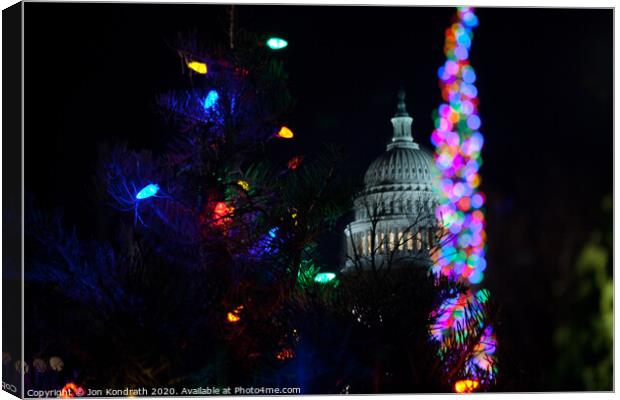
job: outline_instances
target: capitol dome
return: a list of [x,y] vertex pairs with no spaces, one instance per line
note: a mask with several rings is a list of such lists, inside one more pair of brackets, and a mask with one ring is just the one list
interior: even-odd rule
[[354,268],[370,268],[377,269],[404,266],[428,266],[430,262],[430,251],[437,242],[438,225],[434,212],[437,205],[435,186],[434,161],[431,153],[421,148],[413,139],[411,129],[413,120],[406,110],[404,90],[398,93],[398,104],[396,114],[391,120],[393,127],[393,136],[385,151],[371,163],[364,177],[364,187],[354,202],[354,221],[349,224],[345,230],[345,236],[347,244],[347,259],[344,271]]
[[434,161],[432,155],[428,152],[417,147],[416,149],[395,147],[381,154],[370,166],[365,175],[364,183],[367,188],[374,188],[389,185],[400,185],[404,188],[411,187],[427,189],[432,189],[432,170]]

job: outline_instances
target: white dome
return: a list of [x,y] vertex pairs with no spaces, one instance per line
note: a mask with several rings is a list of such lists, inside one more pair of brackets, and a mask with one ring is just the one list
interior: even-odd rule
[[393,137],[386,150],[373,161],[366,172],[364,179],[364,188],[354,202],[355,212],[355,220],[344,230],[347,241],[347,260],[344,271],[354,266],[369,267],[368,263],[393,264],[406,264],[398,261],[410,260],[416,265],[429,265],[428,250],[432,247],[437,226],[435,215],[437,200],[435,186],[434,160],[430,152],[420,148],[411,135],[411,127],[413,120],[406,111],[404,100],[404,91],[400,90],[397,114],[391,120],[393,127]]
[[372,162],[365,175],[364,182],[366,191],[372,191],[378,187],[390,186],[395,185],[403,186],[403,189],[422,190],[432,190],[434,161],[432,156],[427,150],[410,148],[395,147],[385,152]]

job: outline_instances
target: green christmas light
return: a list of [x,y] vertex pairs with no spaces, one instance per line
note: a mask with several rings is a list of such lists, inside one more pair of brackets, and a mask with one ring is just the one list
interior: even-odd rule
[[266,44],[270,49],[275,50],[279,50],[284,48],[288,46],[288,42],[285,40],[281,38],[276,37],[272,37],[267,40]]
[[335,279],[336,275],[335,273],[329,272],[323,272],[325,273],[320,273],[315,276],[314,280],[315,282],[323,284],[328,283],[334,279]]

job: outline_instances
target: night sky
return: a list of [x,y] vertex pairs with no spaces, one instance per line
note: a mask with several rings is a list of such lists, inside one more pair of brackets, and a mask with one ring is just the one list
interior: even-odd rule
[[[609,10],[478,8],[479,26],[475,29],[470,61],[476,71],[484,138],[482,188],[487,194],[489,272],[484,283],[491,288],[503,314],[498,332],[511,332],[504,341],[514,357],[504,361],[530,391],[554,388],[542,365],[553,365],[554,356],[550,348],[554,317],[563,306],[554,302],[549,288],[572,272],[566,261],[597,224],[602,197],[612,194],[613,156],[612,72],[613,12]],[[89,213],[93,206],[90,194],[99,143],[127,142],[132,148],[161,150],[177,132],[156,113],[155,95],[187,84],[177,54],[167,45],[177,34],[194,28],[218,41],[226,41],[227,7],[204,5],[25,4],[25,94],[26,192],[41,208],[63,208],[68,225],[76,225],[83,236],[93,234]],[[343,144],[349,156],[346,173],[357,178],[382,150],[391,135],[390,119],[395,110],[396,91],[402,84],[407,91],[407,107],[414,120],[414,139],[430,150],[431,112],[441,102],[436,69],[444,62],[443,35],[453,13],[453,8],[294,6],[237,6],[237,24],[244,29],[286,37],[290,47],[273,56],[282,58],[290,75],[290,86],[297,103],[290,125],[298,135],[289,152],[316,152],[322,142]]]

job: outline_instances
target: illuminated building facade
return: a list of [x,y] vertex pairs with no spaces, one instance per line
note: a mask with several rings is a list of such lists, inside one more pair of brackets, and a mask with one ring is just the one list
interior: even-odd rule
[[433,247],[437,239],[438,223],[435,217],[435,209],[438,203],[435,187],[434,159],[431,153],[421,148],[412,138],[412,125],[413,119],[406,110],[404,90],[400,89],[398,96],[397,112],[391,120],[393,127],[393,136],[385,152],[372,162],[365,175],[363,189],[354,202],[354,221],[349,224],[345,230],[347,260],[344,271],[354,268],[388,268],[394,266],[412,265],[429,266],[431,262],[428,250]]

